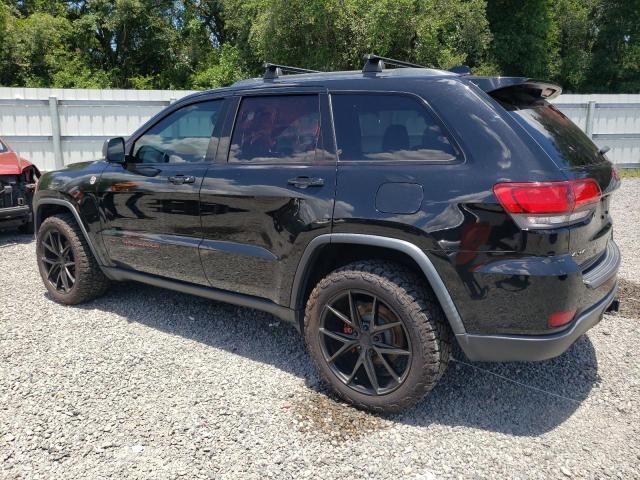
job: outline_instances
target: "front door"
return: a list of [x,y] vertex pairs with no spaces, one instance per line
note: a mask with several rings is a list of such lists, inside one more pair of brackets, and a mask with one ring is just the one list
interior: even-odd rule
[[291,285],[298,262],[309,241],[318,234],[330,232],[335,190],[336,163],[328,115],[327,95],[317,91],[280,89],[271,94],[248,93],[237,97],[220,140],[216,163],[207,171],[201,190],[201,209],[204,238],[200,250],[204,270],[212,286],[268,299],[288,306]]
[[103,225],[102,235],[111,261],[118,267],[200,284],[208,285],[199,258],[198,247],[202,238],[199,203],[199,190],[212,156],[212,137],[224,100],[218,99],[188,104],[170,112],[130,143],[130,150],[125,164],[110,164],[101,177],[98,187]]

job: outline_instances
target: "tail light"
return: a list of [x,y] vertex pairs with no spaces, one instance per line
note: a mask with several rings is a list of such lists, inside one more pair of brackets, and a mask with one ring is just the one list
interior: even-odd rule
[[522,229],[540,229],[564,226],[580,221],[592,214],[595,205],[601,199],[601,191],[597,182],[593,178],[567,181],[547,182],[499,183],[494,186],[493,190],[500,203]]
[[573,310],[561,311],[555,312],[549,315],[548,320],[548,326],[551,328],[556,328],[567,324],[572,321],[576,313],[576,309],[571,309]]

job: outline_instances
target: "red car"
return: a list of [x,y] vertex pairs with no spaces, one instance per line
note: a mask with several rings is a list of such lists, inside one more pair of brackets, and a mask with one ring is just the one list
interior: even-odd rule
[[41,172],[30,162],[22,158],[7,145],[4,141],[0,138],[0,229],[18,227],[25,233],[33,233],[33,218],[32,207],[33,195]]

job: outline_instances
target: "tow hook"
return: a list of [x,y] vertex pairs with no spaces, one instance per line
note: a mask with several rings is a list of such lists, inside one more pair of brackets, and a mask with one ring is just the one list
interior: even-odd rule
[[609,313],[610,312],[615,312],[617,313],[619,311],[620,303],[619,299],[614,299],[611,303],[607,308],[605,312]]

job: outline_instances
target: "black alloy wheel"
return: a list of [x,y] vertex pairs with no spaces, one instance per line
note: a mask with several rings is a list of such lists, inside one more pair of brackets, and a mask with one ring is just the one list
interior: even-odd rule
[[447,367],[450,349],[450,331],[443,312],[428,285],[416,272],[390,261],[372,259],[358,261],[336,269],[320,280],[312,290],[307,301],[303,326],[306,346],[322,381],[331,388],[340,398],[357,407],[377,412],[397,412],[415,403],[436,385]]
[[44,219],[38,230],[36,238],[36,251],[38,268],[45,287],[50,295],[55,301],[69,305],[73,305],[85,302],[98,297],[105,293],[109,286],[109,279],[105,276],[93,255],[81,229],[72,214],[55,214]]
[[48,231],[42,242],[43,249],[39,260],[42,264],[42,268],[46,273],[47,281],[58,291],[64,293],[69,293],[74,287],[76,280],[76,264],[71,243],[61,231],[52,229]]
[[407,375],[412,357],[412,348],[404,323],[398,315],[376,295],[362,290],[346,290],[325,305],[318,332],[324,357],[332,372],[347,386],[361,393],[371,395],[383,395],[392,392],[402,384]]

